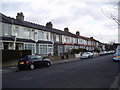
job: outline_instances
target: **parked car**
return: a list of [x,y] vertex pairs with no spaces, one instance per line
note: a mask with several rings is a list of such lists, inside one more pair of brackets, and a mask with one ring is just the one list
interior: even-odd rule
[[87,58],[92,58],[93,57],[93,53],[89,52],[84,52],[81,56],[82,59]]
[[47,58],[43,57],[39,55],[29,55],[25,57],[20,59],[18,62],[18,65],[17,66],[19,70],[26,69],[26,68],[29,69],[33,70],[34,69],[37,67],[44,65],[47,67],[49,67],[51,65],[51,61]]
[[101,51],[100,54],[100,56],[105,55],[109,55],[110,53],[110,51]]
[[105,51],[101,51],[100,54],[100,56],[105,55],[106,55],[107,52]]
[[118,45],[116,51],[116,52],[113,57],[113,61],[120,61],[120,45]]

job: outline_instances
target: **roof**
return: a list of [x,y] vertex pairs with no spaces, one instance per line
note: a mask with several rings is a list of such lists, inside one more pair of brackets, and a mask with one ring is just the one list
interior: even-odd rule
[[65,35],[73,37],[77,37],[76,34],[74,34],[69,32],[65,32],[61,30],[53,28],[48,28],[48,27],[37,24],[31,22],[23,21],[9,17],[6,16],[1,13],[0,14],[0,19],[2,16],[2,20],[1,21],[5,23],[13,24],[27,27],[40,30],[46,31],[58,34],[63,35]]
[[50,41],[48,41],[38,40],[37,44],[38,43],[42,43],[47,44],[54,44]]
[[[35,43],[37,43],[33,40],[29,39],[17,38],[16,37],[16,41],[24,42]],[[11,37],[0,37],[0,40],[11,41],[15,41],[15,38]]]

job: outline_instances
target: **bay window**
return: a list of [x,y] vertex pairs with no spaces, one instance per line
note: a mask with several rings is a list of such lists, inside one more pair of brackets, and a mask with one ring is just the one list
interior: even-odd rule
[[35,46],[36,48],[35,44],[24,44],[24,50],[31,50],[32,54],[35,54]]
[[39,44],[38,47],[38,53],[44,55],[49,54],[53,54],[53,45],[43,44]]

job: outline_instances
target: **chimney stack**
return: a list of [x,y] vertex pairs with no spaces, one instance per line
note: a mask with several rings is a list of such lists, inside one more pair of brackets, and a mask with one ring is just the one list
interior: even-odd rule
[[93,39],[95,38],[91,37],[89,38]]
[[79,36],[80,36],[80,32],[78,31],[76,31],[76,35]]
[[53,24],[50,22],[49,21],[46,25],[46,27],[51,28],[53,27]]
[[24,16],[22,12],[18,13],[17,14],[16,19],[23,21],[24,21]]
[[64,32],[69,32],[69,30],[67,26],[65,29],[64,27]]

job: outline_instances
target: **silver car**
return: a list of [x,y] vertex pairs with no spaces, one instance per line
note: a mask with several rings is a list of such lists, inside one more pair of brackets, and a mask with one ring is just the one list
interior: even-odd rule
[[93,57],[93,53],[89,52],[84,52],[81,57],[81,59],[88,58],[92,58]]

